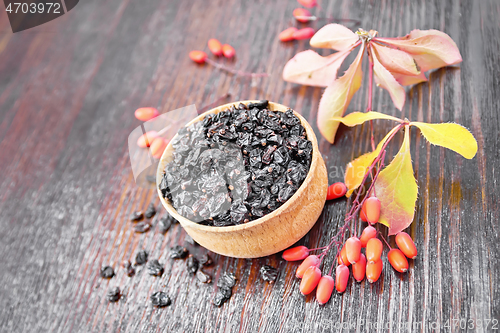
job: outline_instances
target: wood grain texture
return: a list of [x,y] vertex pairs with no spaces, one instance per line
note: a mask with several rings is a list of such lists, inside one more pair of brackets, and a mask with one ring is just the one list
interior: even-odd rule
[[[401,114],[394,108],[386,91],[375,90],[373,109],[412,120],[436,122],[454,121],[468,127],[479,141],[478,155],[469,162],[451,151],[431,146],[413,129],[411,143],[414,168],[419,187],[415,220],[409,229],[420,254],[403,276],[386,265],[377,284],[350,283],[345,294],[335,295],[325,307],[318,306],[313,297],[302,297],[294,273],[297,264],[283,262],[278,255],[250,260],[214,256],[216,264],[207,270],[215,280],[224,272],[234,272],[238,279],[231,300],[219,309],[210,304],[216,290],[215,284],[203,285],[185,271],[185,262],[167,259],[169,247],[184,243],[186,234],[177,224],[163,236],[155,229],[145,234],[136,234],[127,218],[132,211],[145,208],[152,201],[160,207],[155,191],[138,188],[133,181],[127,150],[127,135],[140,124],[132,115],[137,106],[156,106],[163,112],[195,103],[200,107],[229,92],[232,100],[265,98],[295,108],[313,125],[322,89],[286,83],[280,78],[283,65],[297,52],[308,48],[307,40],[286,44],[278,43],[277,34],[293,23],[291,14],[297,3],[291,0],[264,1],[106,0],[81,2],[69,13],[40,27],[12,35],[4,9],[0,4],[0,314],[0,332],[329,332],[334,331],[389,332],[419,332],[450,331],[432,328],[452,320],[500,319],[499,221],[500,105],[500,34],[498,1],[445,0],[357,1],[338,0],[320,1],[322,9],[311,10],[320,17],[327,13],[340,17],[359,19],[363,28],[379,30],[379,36],[402,36],[414,28],[443,30],[456,41],[464,60],[459,67],[436,70],[429,75],[429,82],[407,88],[407,102]],[[365,125],[351,129],[341,126],[334,146],[321,139],[318,145],[325,159],[330,181],[341,181],[346,163],[370,149],[369,131]],[[230,76],[214,68],[192,64],[186,55],[193,49],[206,49],[206,41],[214,37],[235,47],[237,54],[234,61],[219,60],[237,68],[271,74],[269,78],[250,79]],[[346,201],[328,202],[315,227],[298,243],[312,247],[325,245],[341,224],[346,210]],[[139,268],[135,277],[128,278],[119,263],[133,258],[139,249],[146,249],[166,267],[162,278],[152,277]],[[163,309],[152,309],[148,297],[158,289],[170,293],[174,305]],[[258,270],[265,263],[279,268],[279,277],[274,286],[261,281]],[[366,84],[352,99],[349,111],[366,109]],[[109,304],[104,297],[111,286],[119,286],[125,295],[117,304]],[[112,264],[118,274],[110,281],[99,278],[100,266]],[[387,122],[377,121],[375,135],[379,141],[390,128]],[[388,156],[394,156],[403,137],[399,134],[389,146]],[[393,324],[391,329],[368,327],[366,323]],[[490,328],[455,329],[451,331],[491,332]],[[188,245],[191,252],[200,255],[206,252],[202,247]],[[408,322],[416,323],[416,329],[397,329]],[[334,258],[330,255],[324,265],[328,268]],[[312,23],[316,29],[325,22]]]

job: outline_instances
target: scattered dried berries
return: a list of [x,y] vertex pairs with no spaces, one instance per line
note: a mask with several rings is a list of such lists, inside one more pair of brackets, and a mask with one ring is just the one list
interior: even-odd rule
[[154,259],[149,262],[147,268],[149,274],[155,276],[160,276],[163,274],[164,270],[163,266],[160,264],[158,260]]
[[208,266],[212,265],[213,262],[211,258],[208,254],[204,254],[199,260],[199,263],[203,266]]
[[138,222],[134,227],[134,231],[138,233],[142,233],[146,232],[150,230],[150,224],[146,222]]
[[150,203],[145,212],[144,215],[146,218],[150,218],[154,216],[156,213],[156,209],[154,203]]
[[277,209],[295,193],[307,176],[312,158],[312,144],[306,137],[306,131],[291,109],[284,112],[267,110],[268,100],[245,105],[241,103],[217,114],[209,114],[201,121],[180,129],[177,136],[172,143],[174,149],[173,160],[166,165],[159,187],[164,197],[169,200],[181,215],[198,223],[211,226],[225,226],[242,224],[259,218]]
[[219,307],[223,305],[223,303],[227,301],[232,295],[232,288],[236,282],[236,278],[233,274],[229,273],[224,273],[219,279],[217,283],[218,289],[216,293],[215,297],[213,301],[214,305]]
[[118,287],[114,287],[109,290],[107,294],[107,298],[109,302],[116,302],[120,299],[121,295],[120,289]]
[[131,214],[129,219],[132,221],[138,221],[142,219],[143,218],[143,214],[142,211],[136,211]]
[[159,291],[161,292],[156,292],[153,294],[150,297],[152,305],[158,307],[163,307],[168,306],[171,304],[171,300],[169,296],[164,292]]
[[127,276],[131,277],[132,276],[135,274],[135,270],[132,265],[130,261],[124,261],[122,265],[126,270],[126,272]]
[[278,275],[278,271],[277,269],[273,267],[268,265],[265,265],[260,268],[260,270],[261,278],[265,281],[271,282],[271,283],[275,281]]
[[197,271],[199,267],[199,262],[194,256],[190,254],[186,260],[187,270],[189,274],[195,274]]
[[115,273],[112,267],[110,266],[106,266],[102,268],[100,272],[100,276],[103,278],[107,278],[108,279],[112,278],[115,274]]
[[170,254],[170,258],[175,259],[181,259],[185,258],[188,254],[188,250],[184,247],[179,245],[176,246],[171,248]]
[[158,222],[158,226],[159,232],[164,233],[169,230],[173,222],[173,217],[167,213],[167,214],[160,218],[159,218]]
[[145,250],[141,250],[136,254],[135,263],[137,265],[141,265],[145,264],[148,260],[148,254]]

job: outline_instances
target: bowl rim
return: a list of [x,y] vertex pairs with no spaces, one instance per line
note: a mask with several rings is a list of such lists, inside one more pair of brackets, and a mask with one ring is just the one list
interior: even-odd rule
[[[158,185],[161,181],[164,168],[167,162],[165,161],[168,156],[172,143],[178,134],[173,137],[168,144],[159,161],[156,176],[156,189],[161,202],[165,209],[175,218],[179,221],[183,227],[187,227],[194,228],[200,231],[210,232],[229,233],[237,231],[242,231],[256,226],[262,224],[271,219],[278,216],[289,208],[293,203],[297,197],[301,196],[313,179],[313,166],[318,167],[318,159],[321,159],[316,136],[312,128],[305,118],[293,109],[279,103],[268,101],[269,106],[273,107],[273,111],[285,112],[290,108],[298,118],[306,131],[307,137],[312,143],[313,147],[311,163],[306,178],[296,192],[282,205],[272,212],[257,219],[249,222],[237,225],[225,226],[220,227],[203,225],[192,221],[179,214],[173,206],[163,197]],[[215,107],[199,115],[184,125],[185,127],[202,120],[209,114],[216,114],[225,110],[234,105],[236,107],[241,103],[245,104],[261,101],[259,100],[243,100],[229,103]],[[282,108],[282,111],[276,108]]]

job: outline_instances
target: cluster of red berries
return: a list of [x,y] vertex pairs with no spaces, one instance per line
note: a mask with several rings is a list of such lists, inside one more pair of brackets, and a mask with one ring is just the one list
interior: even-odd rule
[[[333,240],[327,247],[312,249],[302,246],[291,248],[283,252],[282,258],[288,261],[303,261],[296,271],[296,276],[301,279],[300,290],[303,295],[308,295],[316,289],[316,298],[319,304],[325,304],[330,298],[334,289],[341,293],[346,290],[350,274],[348,266],[352,266],[352,274],[355,280],[360,282],[365,278],[371,283],[376,282],[380,277],[383,267],[382,255],[383,251],[383,244],[377,236],[379,235],[386,243],[390,250],[388,254],[388,261],[396,271],[403,273],[407,271],[409,266],[407,258],[414,259],[417,255],[417,249],[411,237],[406,232],[399,232],[395,238],[398,249],[392,249],[373,225],[379,221],[381,205],[379,198],[372,196],[365,199],[361,207],[360,217],[369,224],[362,232],[361,237],[353,236],[347,239],[340,249],[340,244]],[[332,268],[329,273],[323,276],[320,268],[322,260],[333,245],[337,245],[337,267],[335,271],[335,280],[331,275]],[[336,183],[329,186],[327,194],[327,200],[335,199],[345,195],[346,191],[345,183]],[[319,255],[309,254],[317,250],[323,250]],[[365,254],[361,252],[365,247]]]
[[[235,57],[235,49],[231,45],[227,44],[223,44],[218,40],[213,38],[208,41],[208,48],[214,55],[218,57],[223,56],[229,59]],[[207,61],[208,57],[207,53],[198,50],[194,50],[189,53],[190,59],[195,62],[199,64],[203,64]]]
[[[290,27],[281,32],[278,37],[279,37],[280,41],[285,42],[296,40],[309,39],[315,34],[315,30],[310,27],[299,29],[295,27]],[[293,12],[293,16],[298,22],[305,23],[316,20],[316,17],[311,14],[307,9],[303,8],[296,8]],[[298,0],[299,4],[303,5],[305,7],[311,8],[317,6],[316,0]]]
[[[155,159],[160,159],[162,155],[168,144],[168,140],[164,139],[159,132],[153,131],[148,131],[139,137],[137,141],[137,145],[142,148],[149,148],[152,155]],[[145,107],[135,110],[135,117],[139,120],[144,121],[148,121],[156,117],[160,114],[156,108],[150,107]]]

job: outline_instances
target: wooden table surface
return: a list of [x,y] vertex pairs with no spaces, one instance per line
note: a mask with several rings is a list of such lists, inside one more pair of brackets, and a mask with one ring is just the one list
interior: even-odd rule
[[[282,66],[297,52],[308,48],[307,40],[282,45],[277,39],[278,32],[293,24],[291,14],[297,3],[291,0],[261,1],[102,0],[81,2],[69,13],[42,26],[13,34],[1,4],[0,25],[0,332],[262,332],[399,331],[398,325],[418,325],[403,332],[460,331],[491,332],[500,317],[499,223],[500,107],[500,2],[492,0],[478,1],[427,0],[375,1],[320,0],[322,9],[313,9],[313,13],[361,20],[361,28],[378,30],[381,36],[402,36],[414,28],[443,30],[456,41],[464,60],[458,67],[441,69],[430,73],[429,82],[407,88],[407,103],[401,113],[393,107],[387,92],[376,89],[373,109],[412,120],[461,123],[477,137],[479,151],[471,161],[445,149],[431,146],[414,129],[411,133],[411,149],[419,191],[415,219],[409,230],[420,252],[407,274],[399,274],[386,264],[380,280],[374,284],[352,282],[344,294],[334,294],[327,306],[319,306],[313,296],[303,297],[298,290],[299,280],[293,277],[297,264],[284,262],[279,254],[252,260],[228,258],[212,254],[216,264],[207,270],[215,280],[224,272],[234,272],[238,279],[231,300],[219,309],[211,303],[217,288],[215,284],[203,285],[185,271],[185,262],[168,259],[169,247],[184,243],[186,234],[178,224],[162,236],[155,228],[144,234],[134,233],[128,214],[153,202],[159,207],[156,191],[136,187],[131,171],[127,145],[128,134],[141,123],[132,114],[140,106],[154,106],[165,112],[195,103],[199,108],[229,92],[232,96],[222,102],[245,99],[268,99],[293,107],[314,124],[322,89],[286,83],[281,79]],[[342,169],[353,158],[369,150],[368,127],[341,128],[334,146],[321,139],[320,148],[328,168],[330,182],[342,180]],[[232,76],[209,66],[197,66],[186,56],[191,49],[206,49],[207,40],[213,36],[236,47],[237,57],[231,66],[249,71],[267,71],[271,76],[252,80]],[[298,243],[312,247],[325,245],[340,225],[346,210],[346,200],[328,202],[315,227]],[[165,265],[165,274],[159,279],[139,269],[135,277],[127,277],[120,263],[133,257],[142,248]],[[153,309],[148,297],[155,291],[165,290],[174,300],[169,308]],[[258,271],[265,263],[279,268],[279,277],[274,285],[261,281]],[[365,110],[366,83],[350,104],[349,110]],[[125,295],[117,304],[106,301],[106,291],[118,285]],[[118,274],[108,281],[98,277],[101,266],[110,264]],[[390,129],[388,122],[376,122],[375,135],[378,140]],[[398,135],[387,153],[394,156],[403,137]],[[192,254],[201,255],[208,252],[200,246],[186,245]],[[487,329],[478,326],[492,319]],[[311,24],[318,29],[325,22]]]

